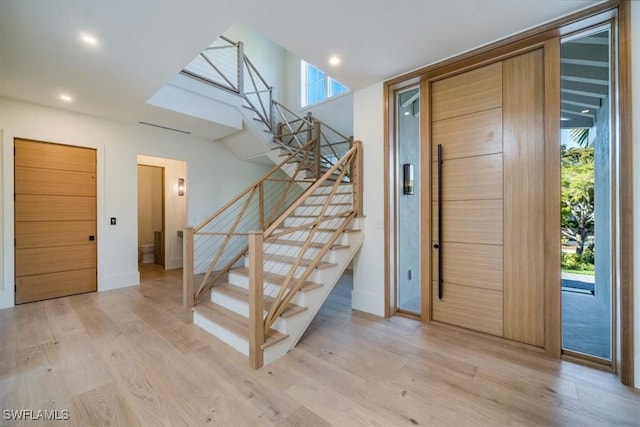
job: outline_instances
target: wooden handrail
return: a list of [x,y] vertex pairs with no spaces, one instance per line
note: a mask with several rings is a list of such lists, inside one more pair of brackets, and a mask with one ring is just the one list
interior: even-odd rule
[[[294,277],[306,252],[312,245],[314,236],[318,229],[320,223],[327,220],[326,213],[348,169],[349,164],[357,163],[361,153],[361,143],[357,140],[352,148],[283,213],[264,233],[262,241],[270,241],[276,235],[282,235],[274,231],[324,183],[335,174],[342,165],[342,168],[335,179],[331,190],[326,196],[325,202],[322,206],[316,220],[294,228],[301,230],[310,230],[283,282],[264,320],[265,331],[269,329],[278,317],[282,314],[308,277],[310,276],[337,239],[357,213],[356,209],[345,211],[342,215],[338,214],[330,215],[331,219],[338,218],[344,218],[341,224],[325,243],[320,251],[306,267],[301,276]],[[355,194],[359,191],[355,186],[352,190],[354,194],[354,204],[356,203]]]

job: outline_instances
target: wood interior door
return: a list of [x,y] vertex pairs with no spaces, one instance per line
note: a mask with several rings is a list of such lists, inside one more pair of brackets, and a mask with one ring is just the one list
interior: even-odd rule
[[96,222],[96,153],[94,149],[81,148],[19,139],[15,139],[15,146],[15,303],[19,304],[46,299],[93,291],[97,289]]
[[[544,346],[544,249],[543,245],[544,211],[544,104],[543,51],[541,49],[434,82],[430,86],[431,105],[432,193],[432,319],[458,326],[539,346]],[[441,147],[441,163],[437,162],[438,145]],[[437,269],[442,264],[442,275]]]

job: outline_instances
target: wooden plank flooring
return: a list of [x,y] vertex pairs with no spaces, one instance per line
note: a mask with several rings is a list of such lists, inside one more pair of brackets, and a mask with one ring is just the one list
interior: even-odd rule
[[[335,289],[296,348],[280,360],[254,372],[249,369],[246,359],[196,326],[183,324],[181,314],[181,277],[179,271],[164,272],[144,266],[142,286],[99,293],[85,294],[23,305],[0,312],[0,426],[91,425],[149,426],[212,425],[231,426],[268,425],[286,426],[515,425],[567,425],[571,426],[640,425],[640,392],[621,385],[613,375],[571,363],[550,359],[543,354],[501,341],[441,326],[425,326],[406,318],[381,319],[351,311],[349,281],[345,280]],[[69,421],[11,421],[4,419],[4,409],[69,410]]]

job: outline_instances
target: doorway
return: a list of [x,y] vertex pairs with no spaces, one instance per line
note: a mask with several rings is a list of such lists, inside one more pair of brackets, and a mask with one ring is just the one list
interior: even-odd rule
[[[385,156],[387,171],[394,171],[398,164],[396,149],[397,94],[420,83],[422,118],[421,185],[422,315],[424,322],[450,317],[448,323],[488,333],[523,342],[507,331],[508,305],[511,298],[506,290],[509,268],[526,278],[521,272],[533,268],[539,272],[532,281],[542,283],[540,288],[514,285],[517,298],[527,302],[529,289],[537,289],[529,295],[538,301],[511,312],[526,329],[536,317],[530,310],[543,310],[543,323],[534,322],[535,335],[542,336],[544,352],[551,356],[608,365],[628,386],[634,383],[634,351],[632,197],[631,79],[629,2],[591,8],[590,15],[579,13],[531,31],[426,67],[385,82],[387,127],[385,131]],[[432,142],[438,121],[444,126],[452,117],[434,117],[433,84],[541,49],[543,57],[542,87],[524,89],[514,100],[524,119],[537,109],[523,105],[542,94],[543,132],[521,147],[543,146],[543,164],[530,163],[534,174],[507,176],[507,162],[503,163],[502,199],[538,193],[544,198],[542,223],[534,226],[525,225],[532,212],[526,204],[507,215],[507,210],[474,218],[465,226],[465,215],[451,215],[445,204],[469,204],[467,200],[447,200],[445,186],[459,183],[446,177],[447,173],[473,174],[471,169],[446,167],[447,158],[464,137],[481,139],[483,143],[497,135],[494,128],[479,128],[464,136],[460,126],[444,127],[443,136],[452,135],[454,145],[444,149],[439,162],[437,145]],[[442,304],[438,315],[439,295],[447,294],[446,279],[453,280],[445,260],[443,267],[438,263],[454,250],[458,240],[494,235],[502,229],[502,265],[474,264],[472,257],[458,257],[461,264],[475,275],[502,271],[503,289],[502,303],[488,300],[491,292],[476,289],[476,296],[469,295],[469,286],[457,295],[463,308],[454,313]],[[386,173],[385,212],[387,227],[385,315],[389,316],[397,305],[398,257],[396,215],[398,174]],[[579,212],[572,213],[563,191],[570,185],[566,177],[591,167],[588,189],[592,204],[592,219],[579,225]],[[464,86],[454,84],[443,102],[463,110],[475,104]],[[533,191],[524,189],[531,177],[538,181],[540,171],[543,175],[543,186]],[[458,118],[471,120],[482,109],[489,115],[490,105],[476,111],[462,111]],[[518,251],[542,243],[544,250],[531,257]],[[600,350],[594,351],[578,346],[597,336]],[[438,165],[444,168],[443,197],[438,197]],[[573,316],[569,309],[571,299],[598,304],[598,309],[574,304]],[[522,184],[521,191],[508,194],[507,182]],[[503,223],[489,234],[484,220]],[[486,83],[477,94],[480,99],[492,88]],[[446,236],[454,221],[459,236]],[[498,241],[468,243],[500,246]],[[525,127],[517,125],[511,131],[527,133]],[[465,157],[478,157],[491,153],[469,153]],[[560,234],[569,227],[574,227],[571,236]],[[600,319],[600,326],[593,326],[594,317]],[[487,261],[497,261],[500,257],[487,257]],[[504,322],[500,331],[500,308]],[[483,323],[488,311],[491,322]],[[445,227],[436,227],[440,217]],[[517,236],[511,243],[507,241],[509,235]],[[513,74],[516,78],[530,67]],[[438,201],[442,204],[442,216],[438,211]],[[507,111],[503,104],[502,119]],[[504,156],[508,147],[501,147]]]
[[[170,270],[182,268],[183,262],[183,243],[182,232],[187,223],[187,202],[189,194],[189,187],[187,177],[187,163],[183,160],[155,157],[141,154],[137,156],[137,165],[146,167],[145,171],[156,176],[153,180],[149,177],[146,184],[138,187],[138,202],[147,199],[145,203],[149,206],[145,215],[143,207],[138,206],[138,222],[139,242],[154,246],[154,256],[147,255],[148,260],[153,259],[154,263],[148,264],[139,264],[139,271],[142,274],[150,269],[140,267],[152,267],[156,265],[165,270]],[[155,256],[155,248],[159,249],[157,262]],[[162,206],[158,207],[158,199],[162,199]],[[151,208],[153,200],[156,207]],[[146,237],[142,234],[146,232]]]
[[165,267],[164,245],[165,225],[165,196],[164,191],[165,169],[161,167],[144,165],[138,165],[138,264],[157,264],[161,267]]

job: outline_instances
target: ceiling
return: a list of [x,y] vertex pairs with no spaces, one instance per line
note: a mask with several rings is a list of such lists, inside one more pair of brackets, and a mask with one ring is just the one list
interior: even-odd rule
[[[597,3],[593,0],[456,0],[398,0],[394,1],[332,0],[269,1],[265,0],[158,1],[150,0],[91,1],[1,0],[0,5],[0,95],[44,105],[135,123],[143,121],[186,130],[200,136],[215,135],[215,126],[209,122],[148,105],[146,101],[225,30],[240,21],[251,25],[291,52],[320,67],[330,68],[327,62],[330,55],[337,54],[342,58],[341,64],[330,72],[333,76],[354,90],[370,85],[504,37]],[[98,38],[97,46],[88,46],[79,39],[84,31]],[[63,91],[73,96],[73,102],[65,103],[58,98]]]
[[579,36],[562,44],[561,51],[561,124],[563,128],[590,128],[594,126],[595,118],[598,111],[607,100],[610,90],[610,51],[609,30],[597,30],[585,36]]

